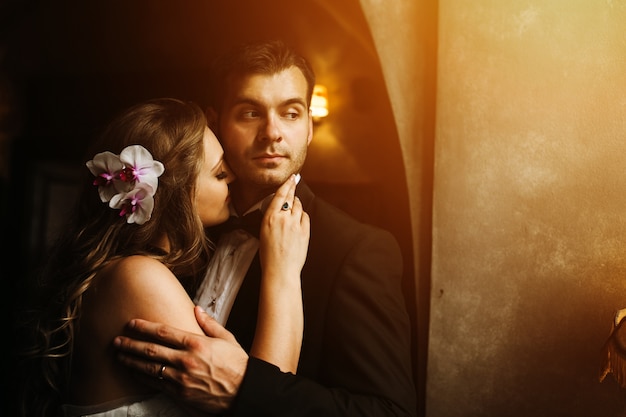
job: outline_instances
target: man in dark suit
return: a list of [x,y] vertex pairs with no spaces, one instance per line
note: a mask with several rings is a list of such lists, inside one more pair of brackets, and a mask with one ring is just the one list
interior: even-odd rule
[[[359,222],[314,195],[304,180],[298,185],[297,194],[310,218],[311,229],[309,252],[301,276],[305,324],[297,375],[282,372],[275,366],[252,356],[242,361],[241,349],[249,351],[255,333],[261,273],[256,247],[241,242],[254,242],[253,232],[215,230],[219,237],[215,259],[229,258],[234,264],[208,272],[195,300],[231,333],[225,330],[206,314],[198,312],[198,320],[209,337],[193,335],[155,323],[134,321],[134,330],[153,342],[148,343],[123,337],[119,346],[123,363],[154,377],[167,365],[168,378],[159,387],[202,410],[238,416],[258,415],[331,416],[416,416],[416,401],[411,362],[410,322],[401,290],[402,260],[397,242],[389,232]],[[210,120],[222,143],[227,161],[237,177],[231,188],[233,212],[239,218],[262,207],[262,201],[291,175],[301,171],[312,136],[312,118],[309,108],[315,77],[308,63],[279,41],[248,45],[219,60],[213,78]]]

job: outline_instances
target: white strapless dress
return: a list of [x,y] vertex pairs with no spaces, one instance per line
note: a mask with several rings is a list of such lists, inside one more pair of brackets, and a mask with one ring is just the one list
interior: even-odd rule
[[66,404],[62,406],[63,417],[190,417],[187,413],[164,394],[160,394],[155,396],[143,397],[128,397],[97,405],[81,406]]

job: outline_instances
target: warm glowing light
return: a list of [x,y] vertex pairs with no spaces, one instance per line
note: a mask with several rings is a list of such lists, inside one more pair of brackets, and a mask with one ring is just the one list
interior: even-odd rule
[[319,84],[314,86],[314,88],[311,103],[311,109],[312,115],[314,119],[319,119],[325,117],[329,114],[328,105],[328,101],[327,88],[324,86]]

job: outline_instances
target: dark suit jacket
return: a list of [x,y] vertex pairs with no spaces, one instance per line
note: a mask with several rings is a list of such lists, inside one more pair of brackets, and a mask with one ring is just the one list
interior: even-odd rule
[[[361,223],[315,196],[305,184],[300,183],[297,193],[310,217],[311,233],[308,255],[301,277],[305,320],[303,342],[297,375],[282,372],[275,366],[256,358],[250,358],[245,377],[231,412],[235,416],[416,416],[416,393],[412,376],[410,341],[410,324],[401,289],[402,261],[399,246],[391,233]],[[250,349],[256,325],[260,279],[260,268],[258,254],[253,261],[238,295],[226,325],[246,350]]]

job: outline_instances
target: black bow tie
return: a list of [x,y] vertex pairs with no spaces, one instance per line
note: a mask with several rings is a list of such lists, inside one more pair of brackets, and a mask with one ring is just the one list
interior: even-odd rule
[[220,234],[229,232],[235,230],[241,229],[246,231],[252,235],[258,238],[260,233],[260,227],[263,214],[260,210],[255,210],[242,217],[232,216],[224,223],[216,227],[216,231]]

